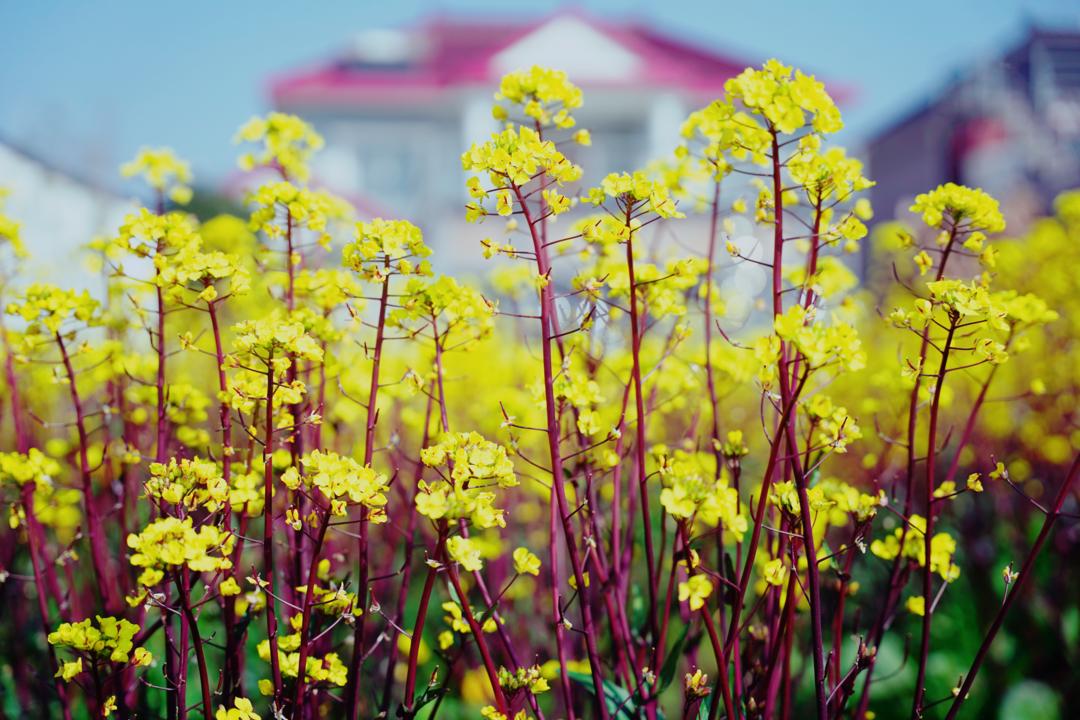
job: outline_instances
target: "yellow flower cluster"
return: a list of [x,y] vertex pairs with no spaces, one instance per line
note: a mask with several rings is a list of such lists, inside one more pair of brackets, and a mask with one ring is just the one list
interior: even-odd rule
[[854,326],[838,320],[828,324],[816,320],[816,313],[813,309],[809,310],[800,305],[793,305],[774,319],[774,329],[778,338],[791,344],[814,370],[831,363],[848,370],[858,370],[865,366],[866,356]]
[[241,697],[235,697],[231,708],[219,707],[215,712],[215,720],[261,720],[260,715],[254,711],[253,703],[247,698]]
[[99,304],[86,290],[81,291],[62,289],[50,284],[31,284],[24,292],[20,300],[8,304],[6,310],[8,314],[17,315],[27,322],[26,335],[55,334],[61,331],[68,320],[74,320],[92,327],[100,323]]
[[[591,245],[581,253],[583,262],[580,273],[572,280],[575,289],[582,291],[588,301],[595,303],[602,299],[603,289],[611,299],[629,298],[631,288],[625,250],[616,243],[626,243],[638,221],[633,221],[629,227],[611,217],[584,225],[583,235],[588,242],[597,242],[595,254]],[[643,251],[635,247],[634,277],[635,289],[640,303],[649,309],[650,316],[657,318],[680,317],[687,313],[689,290],[699,285],[707,267],[705,260],[698,258],[682,258],[669,260],[663,265],[647,261]],[[604,310],[616,317],[622,312],[614,306]]]
[[631,173],[613,173],[606,176],[598,187],[590,189],[587,200],[598,207],[608,198],[620,200],[628,214],[636,203],[647,201],[648,210],[663,218],[684,218],[684,214],[678,211],[667,187],[661,183],[653,181],[642,170]]
[[[346,302],[357,302],[356,298],[362,294],[362,289],[354,274],[343,268],[320,267],[316,269],[305,269],[295,275],[294,282],[294,292],[297,308],[294,312],[294,317],[304,323],[309,332],[316,334],[320,339],[338,339],[341,335],[339,329],[332,323],[323,320]],[[308,318],[300,318],[303,313],[314,317]]]
[[[452,600],[442,603],[441,609],[446,613],[442,619],[454,632],[464,635],[470,634],[471,630],[462,607],[456,602]],[[454,639],[453,631],[444,631],[439,637],[439,644],[441,649],[445,650],[453,645]],[[497,624],[494,618],[488,617],[481,625],[482,632],[491,634],[497,630]]]
[[788,168],[792,178],[805,188],[810,205],[814,205],[829,198],[843,199],[855,192],[866,190],[876,184],[863,175],[863,165],[858,159],[849,157],[843,148],[833,147],[821,152],[822,141],[820,135],[808,135],[800,140],[797,153],[788,161]]
[[248,472],[233,472],[230,479],[229,501],[233,513],[241,513],[249,517],[262,516],[264,504],[264,480],[261,466],[256,465]]
[[946,183],[929,192],[918,195],[910,210],[921,215],[923,220],[928,226],[947,230],[958,229],[965,231],[1000,232],[1005,229],[1005,221],[999,207],[998,201],[980,189],[974,189],[951,183]]
[[857,523],[866,523],[877,515],[878,508],[885,504],[885,494],[883,490],[879,490],[877,494],[870,494],[862,492],[851,484],[833,479],[829,479],[822,482],[822,488],[833,504],[830,510],[829,525],[838,526],[845,524],[848,516],[853,517]]
[[157,260],[158,256],[199,243],[198,229],[193,217],[183,212],[170,212],[159,215],[145,208],[141,208],[135,213],[128,214],[119,229],[118,235],[114,242],[116,246],[139,257],[155,257],[155,268],[160,270],[165,260]]
[[[494,486],[508,488],[518,485],[513,465],[504,446],[487,440],[476,432],[464,433],[449,433],[443,436],[438,443],[421,451],[421,459],[425,466],[439,469],[442,479],[434,482],[421,481],[416,501],[418,512],[433,520],[449,520],[468,519],[477,527],[483,529],[505,526],[504,511],[494,506],[496,495],[487,488]],[[470,550],[468,544],[459,547],[463,551]]]
[[[358,606],[355,593],[349,592],[339,586],[323,587],[315,584],[312,591],[313,599],[312,608],[316,611],[327,616],[360,615],[364,609]],[[324,558],[320,563],[329,573],[329,561]],[[296,588],[299,593],[306,593],[307,587],[303,585]],[[325,574],[320,570],[320,575]]]
[[527,574],[535,576],[539,575],[541,564],[540,558],[524,547],[519,547],[514,550],[513,555],[514,570],[518,574],[523,575]]
[[177,157],[170,148],[142,148],[134,159],[121,166],[120,171],[122,176],[126,178],[141,176],[151,188],[168,196],[173,202],[183,205],[188,203],[192,196],[191,186],[192,174],[188,163]]
[[[305,678],[308,683],[322,683],[340,687],[345,686],[347,679],[347,667],[336,652],[329,652],[321,657],[311,656],[306,657]],[[278,653],[282,677],[290,678],[298,677],[300,654],[298,650],[300,642],[300,632],[295,632],[278,637]],[[262,640],[257,647],[258,656],[265,662],[270,662],[270,648],[268,640]],[[272,683],[269,679],[259,680],[259,686],[264,695],[271,695],[273,691]],[[291,621],[295,629],[299,627],[301,615],[297,614]]]
[[511,693],[524,689],[535,695],[548,691],[550,687],[547,681],[541,674],[541,669],[537,664],[529,667],[521,667],[512,672],[501,666],[498,671],[498,678],[500,686]]
[[834,133],[843,127],[839,111],[822,83],[798,70],[792,76],[792,68],[781,63],[775,59],[769,59],[760,70],[749,68],[725,83],[725,92],[729,98],[736,99],[753,112],[763,116],[781,133],[792,134],[806,125],[806,115],[810,116],[813,130],[820,133]]
[[204,525],[195,530],[191,517],[180,518],[166,517],[150,522],[142,532],[129,534],[126,545],[134,551],[129,561],[133,567],[144,568],[137,581],[144,587],[151,587],[162,581],[166,572],[185,567],[195,572],[212,572],[218,570],[229,570],[232,566],[231,554],[235,543],[235,536],[230,532],[211,525]]
[[235,350],[243,355],[275,356],[275,370],[280,363],[282,371],[287,368],[287,354],[317,363],[322,360],[323,352],[317,342],[305,332],[303,325],[297,322],[291,322],[273,314],[264,319],[253,321],[245,321],[233,327],[236,337],[234,343]]
[[0,453],[0,483],[12,483],[20,487],[31,482],[38,487],[48,487],[52,485],[52,480],[60,471],[60,464],[36,448],[30,448],[26,454],[15,452],[6,452]]
[[[463,171],[486,173],[492,190],[484,189],[477,177],[470,178],[468,186],[474,201],[466,205],[466,219],[474,223],[489,214],[482,203],[493,191],[496,196],[498,215],[510,215],[516,202],[513,191],[542,176],[560,184],[577,181],[582,175],[582,169],[568,160],[552,141],[543,139],[535,130],[522,126],[517,128],[511,127],[493,135],[487,143],[473,145],[461,158]],[[549,193],[549,204],[553,198]]]
[[250,288],[250,272],[241,263],[238,256],[217,251],[204,252],[198,243],[193,242],[183,247],[174,255],[154,257],[157,270],[155,283],[166,290],[166,297],[173,301],[191,302],[189,294],[206,303],[214,302],[221,295],[217,283],[228,279],[228,293],[234,295],[245,294]]
[[915,312],[928,321],[931,306],[940,305],[949,313],[969,321],[981,317],[997,330],[1006,330],[1007,309],[996,302],[998,298],[991,293],[985,285],[974,281],[969,283],[955,279],[948,278],[927,283],[927,288],[930,294],[929,300],[916,300]]
[[332,238],[329,231],[329,221],[347,218],[352,212],[347,202],[323,190],[313,190],[296,185],[289,181],[280,181],[260,185],[248,199],[256,208],[250,215],[249,228],[255,232],[263,232],[270,238],[281,239],[294,230],[303,228],[313,233],[317,243],[328,249]]
[[[797,487],[794,481],[772,483],[769,494],[769,502],[785,514],[794,522],[800,522],[802,507]],[[812,515],[828,509],[833,505],[833,501],[827,497],[824,489],[819,485],[807,488],[807,496]]]
[[356,223],[355,240],[344,247],[343,262],[346,267],[357,272],[366,279],[373,282],[385,282],[388,272],[392,270],[403,275],[431,275],[430,263],[425,260],[413,265],[414,258],[425,258],[431,254],[430,248],[424,243],[421,230],[410,222],[403,220],[391,220],[375,219],[369,222]]
[[849,415],[845,407],[835,405],[829,396],[819,393],[810,398],[805,404],[806,413],[814,430],[811,445],[816,449],[828,448],[840,453],[846,452],[848,444],[862,437],[862,433],[854,418]]
[[254,117],[241,127],[234,141],[261,144],[261,148],[257,151],[241,155],[239,162],[241,169],[250,170],[257,166],[274,166],[282,172],[285,177],[304,183],[309,175],[308,162],[312,154],[323,146],[324,140],[311,126],[296,116],[273,111],[265,117]]
[[453,561],[459,563],[467,572],[479,572],[483,566],[480,546],[471,538],[456,535],[447,539],[446,544],[446,550],[449,556]]
[[711,595],[714,589],[713,583],[704,574],[698,574],[689,577],[686,581],[680,582],[678,586],[678,598],[680,602],[688,602],[691,610],[695,611],[701,609]]
[[347,514],[349,504],[362,505],[370,510],[369,519],[378,524],[387,520],[384,509],[387,501],[388,481],[386,476],[350,458],[333,453],[315,450],[300,457],[301,470],[294,466],[289,467],[281,476],[282,483],[291,490],[296,490],[302,485],[309,491],[318,490],[330,502],[329,509],[332,515],[343,516]]
[[171,504],[191,509],[202,507],[213,513],[230,502],[229,489],[222,476],[221,470],[217,463],[199,458],[181,459],[172,458],[166,463],[151,463],[149,467],[150,477],[145,484],[147,495]]
[[524,115],[543,127],[551,125],[561,129],[573,127],[576,123],[570,112],[582,105],[582,91],[569,81],[565,72],[537,66],[533,66],[528,70],[508,73],[502,77],[499,89],[495,96],[496,104],[493,109],[493,116],[500,121],[509,118],[509,109],[497,103],[503,101],[520,108]]
[[[28,254],[25,248],[21,235],[21,225],[11,217],[0,211],[0,239],[9,245],[15,258],[18,259],[25,258]],[[7,196],[9,193],[8,188],[0,187],[0,210],[2,210]]]
[[676,158],[686,158],[695,153],[704,168],[714,180],[718,181],[731,172],[732,166],[725,156],[741,161],[749,161],[758,165],[765,165],[771,148],[771,135],[751,114],[736,110],[733,104],[726,100],[716,100],[705,107],[692,113],[681,127],[681,134],[686,143],[676,149]]
[[748,527],[746,517],[739,512],[737,491],[728,485],[723,476],[717,478],[707,465],[709,456],[676,451],[671,457],[664,453],[659,455],[660,473],[664,486],[660,495],[660,501],[665,510],[674,518],[692,523],[698,521],[713,527],[721,525],[725,531],[741,537]]
[[688,698],[705,698],[711,691],[708,680],[708,675],[702,672],[701,668],[695,668],[694,673],[686,673],[684,677],[684,689]]
[[[925,566],[925,534],[926,522],[924,517],[917,515],[911,515],[906,535],[903,528],[896,528],[893,533],[871,543],[870,550],[876,557],[891,561],[899,555],[916,562],[921,566]],[[942,532],[934,535],[931,539],[930,570],[939,574],[947,582],[951,582],[959,577],[960,569],[952,560],[957,547],[955,539],[947,533]],[[903,535],[902,548],[900,540]]]
[[[407,328],[412,320],[429,321],[441,321],[439,328],[440,335],[455,334],[455,347],[481,339],[489,334],[494,326],[494,306],[474,287],[460,284],[450,276],[439,276],[436,280],[411,279],[397,300],[400,307],[387,315],[387,326]],[[464,330],[466,338],[459,337]]]
[[[48,635],[48,642],[53,646],[69,648],[85,656],[93,665],[100,661],[131,665],[137,667],[149,665],[154,660],[150,652],[141,647],[134,648],[134,638],[140,629],[139,625],[120,618],[108,616],[97,616],[93,619],[88,618],[78,622],[64,623]],[[80,655],[76,660],[63,662],[55,675],[69,682],[84,671],[83,659]]]

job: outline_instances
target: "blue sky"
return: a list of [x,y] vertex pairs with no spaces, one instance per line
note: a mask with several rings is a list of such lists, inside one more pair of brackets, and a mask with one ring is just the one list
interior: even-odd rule
[[564,7],[579,7],[605,20],[646,20],[673,34],[753,60],[772,56],[858,88],[859,96],[846,113],[848,141],[854,143],[925,98],[958,70],[1015,42],[1029,25],[1080,27],[1080,5],[1073,0],[777,0],[773,2],[594,0],[588,2],[457,0],[270,2],[263,0],[190,0],[180,3],[122,1],[0,0],[0,21],[6,29],[0,77],[0,139],[27,148],[68,169],[102,179],[113,176],[116,164],[144,145],[170,145],[191,161],[197,176],[212,183],[230,171],[235,153],[230,141],[238,124],[267,107],[266,82],[273,73],[329,56],[360,29],[407,24],[433,12],[470,15],[543,15]]

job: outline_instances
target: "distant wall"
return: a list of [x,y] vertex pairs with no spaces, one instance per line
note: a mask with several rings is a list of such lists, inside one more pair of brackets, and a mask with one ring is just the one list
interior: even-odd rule
[[99,189],[48,166],[9,146],[0,144],[0,185],[9,191],[3,212],[21,224],[22,237],[31,257],[24,267],[24,273],[14,281],[21,284],[37,281],[47,281],[58,285],[100,290],[96,277],[85,272],[86,255],[80,249],[95,236],[115,233],[125,214],[134,208],[134,203],[108,191]]

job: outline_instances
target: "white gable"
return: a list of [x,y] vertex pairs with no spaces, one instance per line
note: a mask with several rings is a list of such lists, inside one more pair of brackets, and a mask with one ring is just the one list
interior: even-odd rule
[[539,65],[566,71],[576,81],[616,81],[633,79],[642,62],[639,56],[586,22],[576,17],[557,17],[534,30],[493,56],[490,69],[496,75]]

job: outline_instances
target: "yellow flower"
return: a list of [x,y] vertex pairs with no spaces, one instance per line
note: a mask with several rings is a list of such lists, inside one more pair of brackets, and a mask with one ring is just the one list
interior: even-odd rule
[[229,576],[219,584],[219,590],[220,594],[225,597],[230,597],[238,595],[241,593],[241,589],[235,578],[233,576]]
[[539,575],[541,563],[539,558],[525,547],[519,547],[514,550],[513,554],[514,568],[516,573],[521,574],[530,574],[535,576]]
[[[892,560],[899,555],[915,561],[921,566],[926,566],[924,531],[927,524],[924,517],[917,515],[912,515],[909,520],[909,526],[905,536],[904,528],[897,528],[883,539],[875,539],[870,546],[871,554],[886,560]],[[931,539],[931,550],[930,565],[931,571],[938,573],[946,582],[952,582],[958,578],[960,573],[959,567],[953,563],[952,559],[957,547],[955,539],[947,533],[937,533]],[[904,536],[903,547],[900,543],[901,536]]]
[[504,511],[493,506],[497,495],[487,489],[493,483],[502,489],[518,485],[512,462],[508,456],[505,447],[486,440],[477,433],[451,433],[443,436],[437,444],[421,450],[421,460],[426,466],[446,469],[443,479],[431,482],[421,481],[416,501],[418,512],[434,520],[467,518],[480,529],[505,526]]
[[[581,176],[582,170],[567,159],[551,140],[543,140],[534,129],[522,126],[515,128],[511,126],[500,133],[494,134],[489,142],[479,145],[473,145],[461,158],[463,170],[487,174],[490,188],[505,188],[508,183],[518,187],[525,185],[542,175],[557,184],[577,181]],[[482,197],[469,204],[467,219],[477,222],[490,213],[484,208]],[[495,192],[502,214],[508,209],[510,201],[504,189]],[[474,197],[480,194],[479,185],[474,182],[471,186]],[[491,193],[484,191],[483,198]]]
[[454,561],[460,563],[465,570],[471,572],[476,572],[482,569],[482,562],[479,551],[472,539],[459,536],[450,537],[446,542],[446,548],[449,555]]
[[235,536],[230,532],[211,525],[202,525],[197,530],[193,527],[192,518],[188,516],[184,518],[164,517],[150,523],[141,533],[128,535],[127,546],[135,551],[129,559],[130,565],[144,569],[139,578],[140,584],[147,587],[155,585],[162,580],[164,572],[175,570],[185,566],[194,572],[208,572],[231,569],[232,563],[230,556],[235,543]]
[[912,596],[906,599],[906,607],[909,612],[920,617],[925,615],[925,598],[921,596]]
[[254,711],[253,705],[249,699],[242,697],[238,697],[233,700],[233,704],[232,708],[220,707],[215,711],[215,720],[261,720],[260,715]]
[[28,323],[27,335],[44,334],[51,336],[68,327],[72,321],[91,326],[100,324],[99,302],[91,297],[88,291],[65,290],[48,284],[32,284],[26,288],[20,301],[9,303],[6,308],[7,314],[19,316]]
[[547,679],[543,677],[542,669],[538,664],[533,666],[519,668],[512,673],[504,667],[499,668],[497,675],[500,686],[504,689],[512,692],[522,689],[527,689],[534,695],[545,692],[550,689]]
[[132,664],[136,666],[147,666],[153,662],[153,655],[147,649],[140,647],[134,649],[132,657]]
[[570,112],[582,105],[582,91],[569,81],[565,72],[537,66],[528,69],[507,74],[501,79],[499,89],[495,96],[496,104],[493,113],[497,120],[509,118],[509,108],[497,103],[504,102],[518,110],[527,120],[537,122],[541,127],[552,125],[558,128],[569,128],[575,124]]
[[708,677],[700,668],[695,668],[694,672],[685,674],[684,679],[684,687],[686,695],[690,698],[699,698],[706,697],[710,692]]
[[370,521],[378,523],[386,521],[385,509],[389,484],[386,476],[352,459],[333,452],[323,452],[316,450],[301,456],[300,461],[301,470],[292,465],[282,475],[282,482],[291,489],[297,489],[302,485],[309,490],[318,490],[330,503],[331,514],[344,516],[348,505],[361,505],[368,509]]
[[204,507],[210,512],[214,512],[229,502],[229,491],[217,463],[196,458],[178,460],[174,457],[166,463],[151,463],[149,467],[150,477],[144,484],[148,495],[174,505],[181,505],[189,509]]
[[810,114],[813,130],[822,133],[834,133],[843,127],[838,109],[821,82],[796,70],[792,77],[792,69],[776,60],[772,59],[765,62],[760,70],[749,68],[725,83],[725,90],[728,97],[739,101],[752,112],[761,115],[780,132],[793,134],[806,124],[806,115]]
[[661,505],[673,517],[683,520],[699,521],[713,527],[722,524],[725,531],[733,533],[737,537],[741,537],[748,527],[746,517],[739,512],[737,490],[727,486],[725,479],[715,479],[714,474],[705,463],[710,462],[700,455],[691,455],[677,450],[670,459],[663,457],[661,475],[665,485],[660,494]]
[[713,590],[713,585],[709,579],[704,575],[694,575],[684,582],[680,582],[678,586],[678,596],[680,602],[689,602],[689,606],[691,610],[697,610],[704,606],[705,602],[711,594]]
[[273,112],[264,117],[255,117],[242,126],[236,136],[235,141],[261,144],[260,150],[242,155],[240,159],[240,167],[248,171],[257,166],[273,165],[280,169],[285,176],[301,182],[306,181],[309,175],[308,161],[311,155],[323,146],[324,142],[311,126],[298,117],[278,112]]
[[[141,627],[124,619],[107,616],[97,616],[77,622],[61,624],[56,630],[48,635],[48,643],[58,647],[66,647],[89,656],[94,663],[101,661],[125,664],[129,662],[134,644],[134,638]],[[69,680],[83,670],[81,656],[78,660],[64,664],[57,676]],[[144,665],[148,663],[149,653],[136,651],[133,664]]]
[[36,448],[32,448],[25,454],[14,452],[6,452],[0,453],[0,483],[8,482],[20,486],[30,483],[42,487],[51,487],[53,478],[60,472],[60,464]]
[[774,586],[782,586],[786,583],[788,574],[788,569],[780,558],[776,558],[766,562],[763,572],[763,576],[767,583]]
[[997,201],[982,190],[969,188],[952,183],[946,183],[927,193],[918,195],[911,208],[911,212],[920,213],[924,222],[930,227],[952,229],[963,224],[967,231],[1002,232],[1005,228],[1005,222]]
[[192,193],[190,186],[192,175],[188,163],[178,158],[170,148],[142,148],[133,160],[121,166],[121,175],[126,178],[141,176],[153,190],[164,193],[175,202],[182,205],[190,201]]
[[966,485],[967,489],[973,492],[983,492],[983,485],[980,479],[980,473],[974,472],[967,477]]
[[62,663],[55,676],[63,679],[64,681],[69,682],[83,671],[82,657],[76,660]]
[[920,276],[925,276],[929,270],[933,267],[933,260],[925,250],[921,251],[915,256],[914,261],[918,267]]

